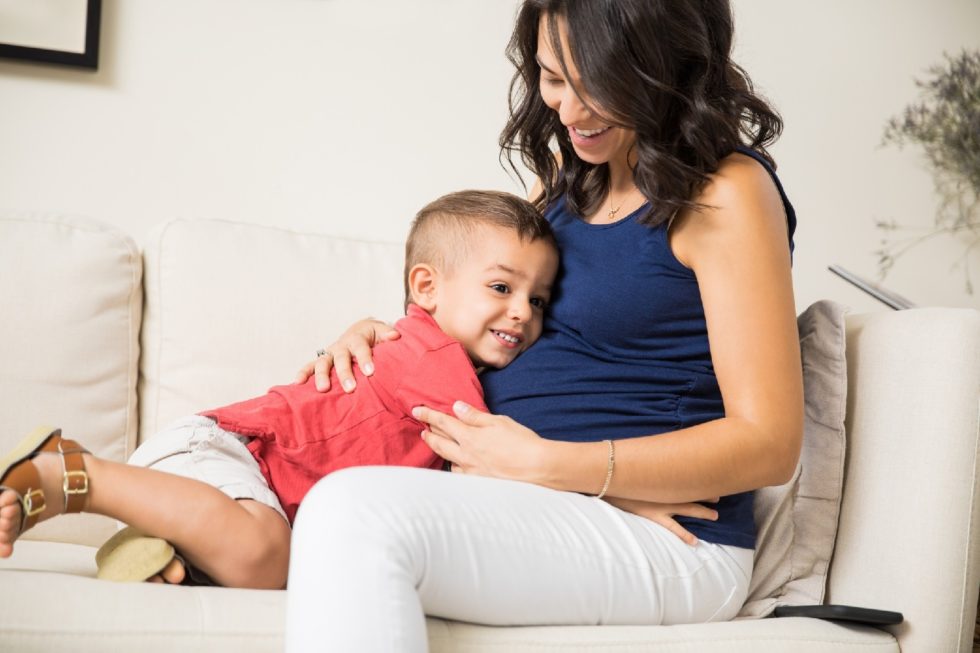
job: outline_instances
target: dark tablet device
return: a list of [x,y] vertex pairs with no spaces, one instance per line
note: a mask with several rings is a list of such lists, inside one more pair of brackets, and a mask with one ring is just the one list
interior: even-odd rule
[[904,616],[898,612],[842,605],[831,605],[778,606],[774,613],[776,617],[808,617],[829,620],[837,620],[855,622],[877,625],[894,625],[902,623]]
[[861,290],[895,310],[901,310],[916,307],[911,301],[838,265],[832,265],[827,268],[832,272]]

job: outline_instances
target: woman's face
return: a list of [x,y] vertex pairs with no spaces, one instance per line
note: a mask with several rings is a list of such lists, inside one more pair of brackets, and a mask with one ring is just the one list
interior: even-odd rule
[[544,103],[558,114],[561,122],[567,129],[576,154],[583,160],[594,165],[610,163],[615,166],[627,164],[628,153],[636,138],[635,131],[619,127],[612,126],[589,106],[595,106],[582,85],[577,69],[569,56],[566,28],[563,19],[558,21],[559,35],[569,75],[568,80],[562,71],[558,56],[553,51],[549,36],[547,15],[542,15],[539,23],[536,59],[541,70],[539,90]]

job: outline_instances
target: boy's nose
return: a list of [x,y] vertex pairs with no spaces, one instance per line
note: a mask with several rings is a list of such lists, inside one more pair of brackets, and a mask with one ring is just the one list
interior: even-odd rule
[[510,303],[508,313],[510,318],[519,322],[526,322],[530,319],[532,310],[530,304],[525,300],[515,300]]

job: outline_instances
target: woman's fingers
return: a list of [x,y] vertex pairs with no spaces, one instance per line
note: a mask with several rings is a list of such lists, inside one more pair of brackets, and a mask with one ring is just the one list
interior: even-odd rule
[[330,373],[334,360],[332,355],[328,353],[323,355],[318,356],[313,363],[314,373],[314,379],[315,387],[321,392],[329,390],[331,384],[330,377]]
[[673,514],[676,515],[714,521],[718,520],[718,512],[715,510],[697,503],[691,503],[687,504],[678,504],[673,507]]
[[449,438],[455,442],[456,440],[452,433],[454,424],[458,424],[459,420],[453,417],[424,406],[418,406],[412,409],[412,414],[414,418],[428,425],[430,431],[434,431],[437,437]]
[[[339,344],[331,348],[330,355],[323,358],[330,358],[334,369],[344,391],[348,393],[352,391],[356,385],[353,377],[351,352],[349,348]],[[329,388],[329,370],[327,370],[327,377],[326,381]]]
[[294,383],[298,384],[305,383],[315,371],[315,361],[310,361],[298,370]]
[[316,387],[320,391],[326,391],[331,387],[330,372],[334,369],[344,391],[350,393],[356,388],[356,381],[352,366],[356,363],[365,376],[371,376],[374,371],[372,348],[378,343],[397,339],[401,336],[393,327],[383,322],[369,318],[355,323],[334,343],[319,352],[317,359],[300,370],[297,375],[297,382],[303,382],[313,373]]
[[455,401],[452,407],[454,414],[465,424],[473,426],[479,426],[488,424],[493,420],[493,415],[482,411],[471,406],[461,401]]
[[718,519],[717,511],[697,503],[665,504],[636,500],[607,497],[605,501],[619,508],[650,520],[662,526],[691,546],[696,545],[697,541],[696,537],[676,521],[675,516],[681,516],[714,521]]
[[421,437],[423,440],[433,451],[437,455],[450,462],[452,471],[457,472],[463,471],[462,467],[459,460],[460,452],[460,448],[459,444],[450,438],[433,433],[430,429],[422,430]]
[[[421,432],[421,437],[425,442],[437,455],[451,463],[451,471],[465,473],[467,468],[459,438],[464,424],[458,419],[424,406],[418,406],[412,409],[413,416],[428,427]],[[471,413],[479,412],[470,408]]]
[[668,517],[658,518],[653,520],[665,528],[687,544],[691,546],[696,546],[698,541],[696,536],[690,532],[673,519]]
[[353,364],[355,361],[364,375],[371,376],[374,372],[372,349],[380,342],[393,340],[399,338],[400,334],[390,325],[379,320],[367,319],[359,322],[351,327],[328,351],[333,354],[333,365],[339,380],[345,392],[350,393],[356,388],[356,381],[353,371]]

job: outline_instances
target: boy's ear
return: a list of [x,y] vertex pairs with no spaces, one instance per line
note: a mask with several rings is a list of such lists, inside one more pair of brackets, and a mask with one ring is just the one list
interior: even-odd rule
[[430,312],[435,310],[439,276],[437,270],[430,265],[422,263],[412,267],[408,276],[408,283],[412,301],[422,309]]

